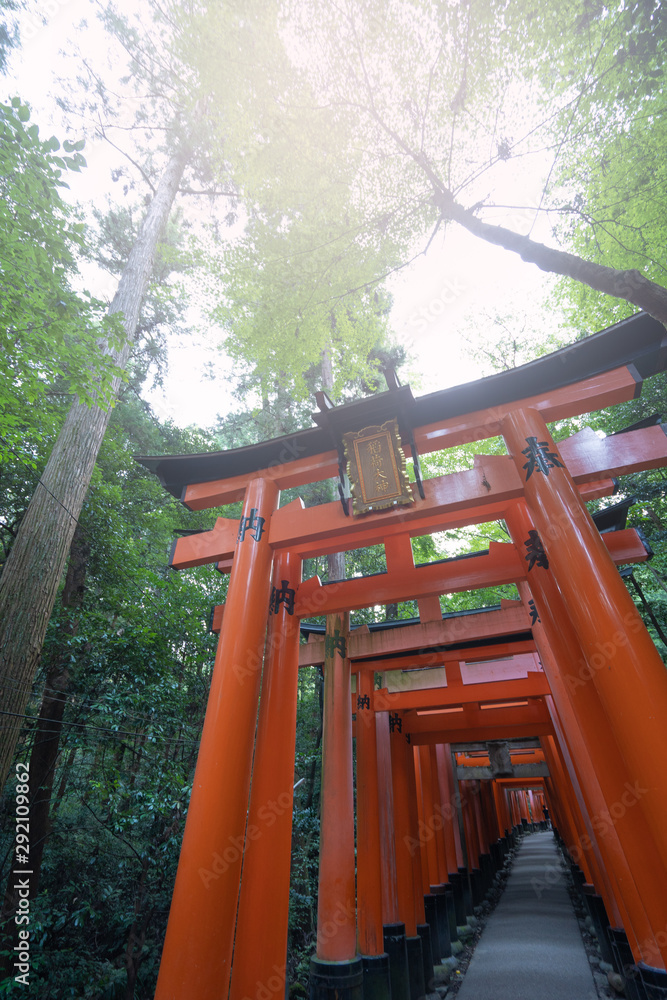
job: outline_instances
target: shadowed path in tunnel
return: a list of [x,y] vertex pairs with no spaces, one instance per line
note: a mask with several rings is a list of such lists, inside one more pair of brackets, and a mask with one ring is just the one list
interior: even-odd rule
[[524,837],[517,855],[503,895],[483,930],[456,1000],[590,1000],[597,1000],[597,993],[577,920],[565,884],[558,851],[551,831]]

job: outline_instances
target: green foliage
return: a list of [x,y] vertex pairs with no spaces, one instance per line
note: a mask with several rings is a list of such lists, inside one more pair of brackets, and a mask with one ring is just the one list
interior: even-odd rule
[[117,342],[121,328],[103,317],[103,305],[86,292],[74,293],[78,262],[86,251],[86,227],[60,197],[68,174],[85,166],[81,142],[65,142],[61,153],[58,139],[40,140],[37,124],[30,124],[30,110],[15,97],[10,105],[0,105],[0,255],[2,278],[0,297],[0,349],[4,358],[0,380],[0,459],[4,459],[16,447],[31,459],[23,446],[27,437],[34,442],[44,441],[51,429],[50,418],[59,396],[72,394],[83,402],[109,405],[110,382],[118,371],[105,351],[105,343]]
[[[664,100],[667,25],[662,4],[649,2],[625,3],[613,8],[602,5],[589,11],[579,27],[590,37],[592,51],[599,50],[592,85],[578,98],[576,123],[568,135],[553,177],[553,204],[560,215],[559,234],[574,251],[591,260],[624,268],[635,268],[661,286],[667,285],[665,210],[665,168],[663,150],[667,138]],[[566,300],[571,320],[579,330],[597,330],[635,311],[625,302],[602,299],[586,288],[568,283],[561,285],[560,301]],[[564,127],[565,110],[557,124]]]

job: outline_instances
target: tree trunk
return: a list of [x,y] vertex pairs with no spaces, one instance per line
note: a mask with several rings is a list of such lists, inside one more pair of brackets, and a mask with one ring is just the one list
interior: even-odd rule
[[[71,617],[63,622],[59,638],[47,670],[45,686],[29,763],[29,828],[30,832],[29,855],[30,859],[29,898],[33,904],[38,894],[44,848],[50,829],[50,808],[54,773],[59,751],[62,721],[70,679],[68,664],[68,640],[77,631],[77,622]],[[85,577],[91,548],[77,524],[70,550],[70,558],[62,599],[63,607],[76,610],[82,603],[85,586]],[[17,911],[19,901],[15,875],[10,869],[0,922],[1,934],[4,939],[4,950],[10,953],[4,965],[4,975],[11,976],[15,935],[14,915]]]
[[470,210],[464,208],[453,201],[447,192],[436,191],[436,201],[444,219],[454,220],[474,235],[518,254],[524,261],[536,264],[542,270],[567,277],[614,297],[627,300],[667,327],[667,289],[646,278],[638,270],[620,270],[584,260],[578,256],[564,251],[553,249],[503,227],[483,222]]
[[[52,609],[74,532],[110,416],[110,411],[77,403],[71,407],[25,516],[0,578],[0,696],[7,715],[5,726],[0,734],[0,784],[4,785],[9,771]],[[126,366],[153,265],[155,250],[169,215],[189,152],[184,147],[172,157],[161,179],[123,273],[108,313],[124,313],[125,342],[118,351],[108,351],[121,369]],[[117,394],[121,379],[116,378],[112,393]]]
[[[38,894],[44,847],[50,831],[50,810],[54,775],[59,752],[63,717],[70,680],[67,639],[77,632],[78,622],[74,617],[63,623],[61,637],[47,672],[46,683],[39,715],[38,727],[30,758],[30,857],[32,874],[30,878],[30,899],[35,900]],[[77,524],[70,550],[70,557],[62,601],[64,608],[79,609],[83,600],[90,549],[90,545]]]

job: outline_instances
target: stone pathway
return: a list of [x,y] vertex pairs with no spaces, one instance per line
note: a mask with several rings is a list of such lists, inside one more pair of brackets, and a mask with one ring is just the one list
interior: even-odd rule
[[502,897],[483,931],[457,996],[457,1000],[597,1000],[598,995],[576,917],[564,882],[559,854],[552,833],[548,831],[525,836],[521,844]]

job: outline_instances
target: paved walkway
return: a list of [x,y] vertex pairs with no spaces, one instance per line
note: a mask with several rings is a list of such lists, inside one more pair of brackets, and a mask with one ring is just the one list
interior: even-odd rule
[[521,844],[503,894],[483,931],[456,1000],[597,1000],[597,993],[577,920],[563,878],[559,855],[552,833],[548,831],[525,836]]

